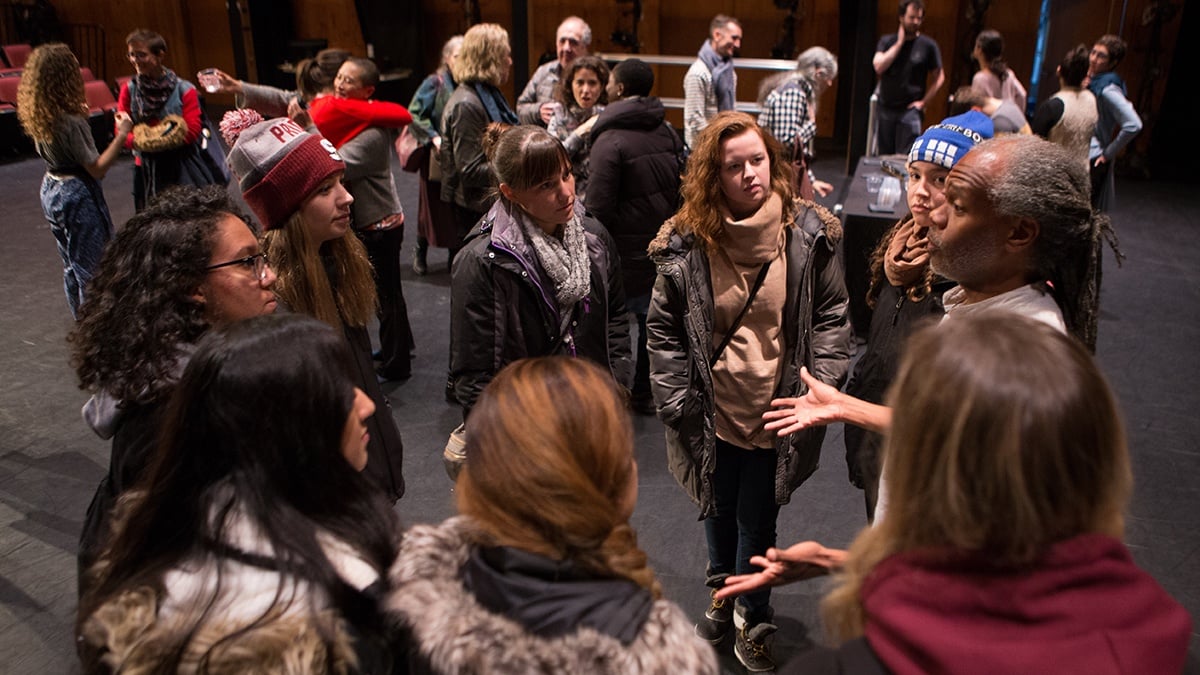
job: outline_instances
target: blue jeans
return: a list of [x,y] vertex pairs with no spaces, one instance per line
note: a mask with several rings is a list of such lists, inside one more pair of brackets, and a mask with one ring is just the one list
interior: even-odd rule
[[40,195],[44,213],[56,242],[64,267],[63,280],[65,292],[72,316],[77,318],[79,308],[83,302],[86,288],[96,271],[105,245],[114,233],[111,218],[99,183],[89,175],[52,175],[48,172],[43,179]]
[[[704,520],[709,553],[709,575],[724,574],[747,574],[761,571],[748,563],[751,556],[765,554],[766,550],[776,544],[776,523],[779,507],[775,500],[776,451],[772,448],[747,450],[716,439],[716,464],[713,479],[716,514]],[[770,588],[741,596],[737,601],[746,608],[747,623],[753,625],[770,619]]]

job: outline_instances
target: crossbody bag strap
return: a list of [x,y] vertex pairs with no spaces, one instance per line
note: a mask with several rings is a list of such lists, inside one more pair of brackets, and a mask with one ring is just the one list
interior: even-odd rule
[[710,359],[710,369],[714,366],[729,343],[740,324],[744,316],[752,304],[767,275],[771,261],[762,265],[749,294],[747,301],[735,318],[726,332],[722,340],[715,349]]

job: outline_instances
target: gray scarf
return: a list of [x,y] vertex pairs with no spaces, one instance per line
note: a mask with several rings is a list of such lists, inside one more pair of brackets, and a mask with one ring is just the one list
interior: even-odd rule
[[590,293],[590,264],[584,230],[578,214],[574,214],[563,226],[562,240],[547,234],[520,209],[514,210],[542,268],[553,283],[555,296],[563,320],[570,316],[573,306]]

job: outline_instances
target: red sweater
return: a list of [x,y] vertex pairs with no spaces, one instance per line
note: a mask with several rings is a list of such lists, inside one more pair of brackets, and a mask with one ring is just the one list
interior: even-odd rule
[[1123,543],[1105,535],[1087,534],[1057,543],[1034,568],[1018,572],[993,570],[976,558],[951,559],[926,552],[897,554],[879,563],[860,591],[867,618],[866,637],[873,651],[894,675],[946,673],[998,674],[1023,673],[1156,675],[1181,672],[1187,655],[1191,623],[1187,612],[1146,573],[1136,566]]
[[313,122],[321,134],[338,148],[369,127],[399,128],[412,123],[412,116],[404,106],[390,102],[343,98],[329,95],[315,98],[311,101],[309,111]]
[[[180,98],[182,110],[178,113],[182,116],[187,126],[187,132],[186,139],[188,144],[194,143],[199,137],[202,130],[201,113],[197,91],[194,86],[188,86],[181,80],[179,85],[185,87]],[[118,109],[133,116],[129,86],[125,85],[119,92]],[[143,119],[134,118],[134,124],[144,123],[154,126],[161,120],[157,118]],[[132,149],[133,135],[131,131],[126,138],[125,145],[126,149]]]

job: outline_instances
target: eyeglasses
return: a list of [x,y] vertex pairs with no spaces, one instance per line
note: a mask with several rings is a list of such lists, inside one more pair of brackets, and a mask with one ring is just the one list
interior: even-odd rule
[[239,265],[252,270],[256,278],[261,281],[265,279],[269,263],[265,253],[261,252],[250,256],[217,264],[206,267],[206,271],[210,271],[229,266]]

